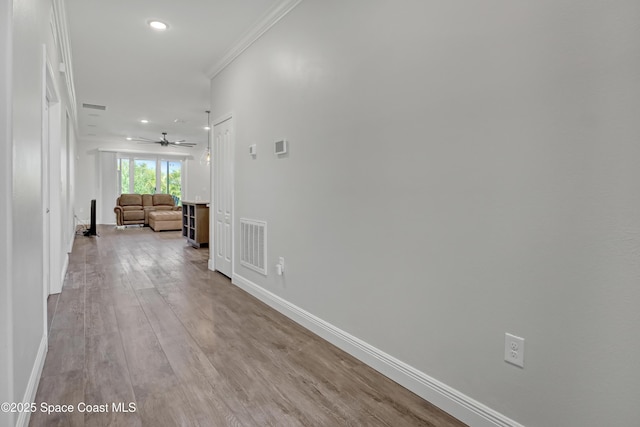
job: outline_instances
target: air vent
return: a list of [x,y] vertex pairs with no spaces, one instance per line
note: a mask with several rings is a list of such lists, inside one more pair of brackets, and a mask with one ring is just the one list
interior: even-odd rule
[[93,104],[84,103],[82,104],[83,108],[90,109],[105,111],[107,107],[105,106]]
[[240,239],[241,247],[240,249],[241,255],[240,264],[254,270],[262,274],[267,275],[266,257],[267,222],[241,218],[240,221],[241,234]]

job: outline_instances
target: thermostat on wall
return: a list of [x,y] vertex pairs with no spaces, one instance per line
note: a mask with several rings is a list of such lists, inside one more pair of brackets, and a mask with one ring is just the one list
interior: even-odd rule
[[284,140],[276,141],[275,144],[275,154],[277,155],[281,155],[286,153],[287,151],[287,140],[283,139]]

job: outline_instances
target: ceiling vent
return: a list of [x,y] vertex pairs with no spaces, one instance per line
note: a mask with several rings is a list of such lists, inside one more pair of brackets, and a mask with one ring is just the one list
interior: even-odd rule
[[107,107],[105,106],[93,104],[84,103],[82,104],[83,108],[90,109],[105,111]]

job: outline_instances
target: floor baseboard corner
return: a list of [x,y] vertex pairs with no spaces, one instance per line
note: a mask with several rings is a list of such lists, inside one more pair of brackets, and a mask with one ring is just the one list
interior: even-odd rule
[[232,283],[244,290],[305,328],[325,339],[374,369],[428,401],[466,424],[476,427],[523,427],[521,424],[490,408],[426,374],[327,322],[278,296],[238,274],[233,273]]
[[[21,402],[35,402],[36,394],[43,369],[47,351],[47,334],[44,332],[41,341],[34,363],[26,390]],[[16,427],[27,427],[29,423],[31,413],[26,411],[20,412],[16,423]]]

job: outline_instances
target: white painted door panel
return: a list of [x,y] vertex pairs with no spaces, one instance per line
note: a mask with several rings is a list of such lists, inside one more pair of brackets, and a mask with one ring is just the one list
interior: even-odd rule
[[232,273],[232,216],[233,166],[233,128],[232,117],[214,126],[214,198],[213,202],[214,214],[214,246],[215,256],[214,261],[216,270],[230,277]]

